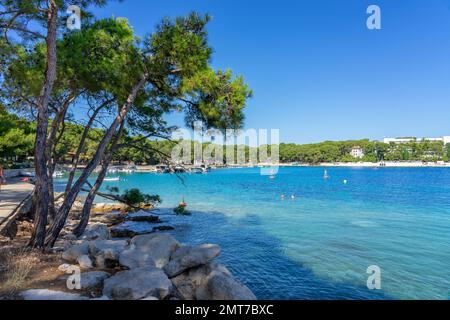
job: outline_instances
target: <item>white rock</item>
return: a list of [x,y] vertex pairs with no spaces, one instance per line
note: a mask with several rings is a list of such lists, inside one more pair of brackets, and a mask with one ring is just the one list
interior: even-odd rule
[[104,280],[110,277],[110,274],[106,272],[98,271],[95,271],[91,272],[86,272],[81,274],[81,289],[86,290],[93,289],[103,285]]
[[162,300],[170,293],[172,286],[171,282],[162,270],[154,267],[146,267],[144,268],[138,268],[126,271],[120,272],[114,276],[105,280],[104,283],[103,295],[111,298],[115,300],[138,300],[147,297],[152,296]]
[[143,235],[135,237],[131,241],[130,248],[122,252],[119,259],[120,265],[131,269],[140,267],[155,266],[158,268],[162,268],[168,263],[172,253],[180,247],[180,243],[174,239],[170,234],[150,234],[148,235]]
[[62,254],[62,258],[67,261],[73,263],[77,263],[78,258],[84,255],[87,255],[89,251],[89,243],[87,242],[83,242],[83,243],[75,245],[74,245],[69,248]]
[[59,266],[58,269],[60,271],[66,273],[71,267],[71,265],[67,264],[63,264]]
[[147,297],[140,300],[152,301],[156,301],[160,300],[155,297],[151,296]]
[[88,300],[88,298],[80,295],[78,294],[74,294],[44,289],[31,289],[33,290],[28,290],[21,293],[21,296],[26,300],[46,300],[44,301],[51,300],[61,301],[66,300]]
[[79,257],[78,257],[77,261],[81,269],[92,269],[93,267],[92,261],[91,260],[88,255],[84,255]]
[[164,269],[166,273],[171,278],[176,276],[182,273],[186,270],[195,267],[206,264],[215,258],[219,256],[221,252],[221,248],[217,245],[209,244],[205,244],[195,247],[182,247],[175,251],[172,255],[168,264]]
[[94,241],[91,241],[89,245],[89,251],[91,255],[95,261],[95,265],[99,268],[104,268],[108,267],[108,263],[113,263],[118,262],[121,252],[125,250],[128,245],[127,241],[123,240],[98,240]]
[[256,296],[252,293],[250,289],[238,281],[230,274],[221,273],[217,273],[210,276],[207,282],[206,288],[197,292],[197,299],[202,300],[208,299],[211,300],[257,300]]
[[106,240],[110,239],[110,232],[108,228],[105,224],[97,223],[93,223],[95,224],[89,224],[86,229],[82,236],[79,238],[82,240]]
[[203,266],[191,269],[172,279],[172,282],[183,299],[188,300],[256,300],[255,295],[245,286],[234,278],[228,270],[228,269],[221,265],[215,264],[208,264]]
[[111,300],[107,297],[106,296],[102,296],[102,297],[90,299],[92,301],[108,301]]

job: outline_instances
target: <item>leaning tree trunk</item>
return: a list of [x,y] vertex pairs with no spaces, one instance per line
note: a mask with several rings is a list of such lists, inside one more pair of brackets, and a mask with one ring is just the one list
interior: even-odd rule
[[133,88],[126,102],[122,107],[118,115],[106,133],[99,145],[93,158],[86,167],[74,185],[66,195],[65,199],[58,212],[47,233],[47,236],[45,240],[45,247],[52,248],[65,224],[70,210],[84,184],[103,158],[105,150],[110,143],[118,127],[126,118],[127,114],[134,102],[138,93],[144,86],[148,78],[147,72]]
[[76,171],[77,170],[81,154],[83,150],[90,130],[95,121],[97,116],[100,112],[103,109],[113,102],[114,99],[110,99],[101,104],[97,109],[95,109],[83,131],[76,153],[72,161],[72,167],[69,173],[69,176],[64,193],[66,196],[72,187],[72,186]]
[[38,111],[34,158],[36,176],[35,187],[35,192],[33,198],[33,207],[35,211],[34,224],[34,229],[28,246],[39,248],[43,248],[45,239],[49,202],[49,185],[47,167],[46,151],[47,130],[49,118],[48,109],[49,102],[56,76],[56,62],[57,64],[56,48],[58,9],[54,0],[52,0],[49,9],[47,26],[48,30],[46,39],[47,51],[47,62],[45,74],[45,81],[41,96],[39,100]]
[[[58,160],[56,154],[55,149],[58,143],[64,132],[65,124],[65,119],[69,108],[71,104],[75,99],[75,94],[71,94],[68,99],[64,101],[63,106],[60,110],[58,110],[52,123],[50,131],[48,135],[46,146],[47,169],[49,182],[48,184],[49,194],[49,203],[48,214],[51,220],[55,219],[56,214],[53,175],[55,171]],[[58,136],[58,131],[60,132]]]
[[81,236],[84,232],[88,224],[90,217],[90,212],[96,196],[99,190],[102,185],[107,173],[109,165],[113,157],[115,151],[117,151],[118,143],[123,133],[125,121],[122,123],[118,133],[113,142],[108,153],[104,159],[101,170],[97,178],[95,183],[92,187],[86,198],[81,215],[79,223],[73,232],[77,237]]

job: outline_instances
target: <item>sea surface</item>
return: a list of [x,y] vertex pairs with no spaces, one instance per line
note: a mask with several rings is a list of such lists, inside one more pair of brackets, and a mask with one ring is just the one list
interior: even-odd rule
[[[105,186],[115,186],[123,190],[137,187],[147,193],[160,195],[163,201],[158,211],[165,221],[177,228],[172,233],[184,244],[216,243],[224,249],[219,261],[224,264],[261,299],[450,299],[450,168],[327,168],[330,179],[324,179],[324,168],[296,168],[281,168],[275,179],[260,175],[260,168],[215,170],[203,175],[186,174],[181,176],[152,174],[112,175],[121,177],[121,182],[107,182]],[[381,270],[381,290],[368,290],[368,266],[378,266]],[[192,216],[176,217],[172,210],[184,197]]]

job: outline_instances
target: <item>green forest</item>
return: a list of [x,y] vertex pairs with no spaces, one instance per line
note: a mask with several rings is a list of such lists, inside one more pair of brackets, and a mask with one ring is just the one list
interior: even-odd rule
[[[414,142],[399,144],[387,144],[383,142],[366,140],[346,141],[339,141],[341,142],[330,141],[314,144],[299,145],[295,144],[280,144],[280,162],[322,163],[320,162],[353,162],[358,161],[369,162],[392,161],[448,161],[450,158],[450,146],[446,146],[441,142],[432,142],[428,141],[420,142]],[[350,155],[352,148],[358,146],[364,150],[364,157],[361,159],[356,159]]]
[[[320,143],[302,145],[281,143],[279,147],[280,159],[281,163],[290,163],[295,162],[311,164],[318,164],[324,162],[349,162],[360,161],[369,162],[392,161],[450,161],[450,146],[444,146],[442,142],[432,142],[428,141],[399,144],[389,144],[366,140],[340,141],[328,141]],[[7,168],[21,168],[33,155],[35,132],[35,123],[22,118],[14,114],[8,113],[4,108],[0,108],[0,157]],[[128,134],[121,139],[124,147],[115,152],[113,161],[117,163],[129,163],[154,165],[166,161],[176,143],[168,140],[149,140],[142,136],[132,136]],[[60,141],[55,151],[56,156],[62,163],[71,164],[72,156],[79,145],[84,126],[68,122]],[[81,162],[89,160],[95,153],[98,139],[104,134],[102,129],[94,128],[89,131],[88,138],[81,157]],[[350,155],[351,149],[357,145],[363,149],[365,156],[361,159],[355,159]],[[245,146],[247,160],[249,157],[249,153],[255,150]],[[204,143],[203,148],[207,147],[210,143]]]

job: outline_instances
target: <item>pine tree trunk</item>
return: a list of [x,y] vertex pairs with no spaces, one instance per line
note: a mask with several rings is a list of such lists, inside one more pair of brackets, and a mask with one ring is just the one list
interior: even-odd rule
[[58,237],[66,222],[69,212],[79,193],[89,177],[103,158],[105,150],[110,143],[117,129],[126,119],[127,114],[134,102],[139,92],[144,86],[148,78],[148,74],[145,74],[133,88],[126,102],[122,107],[118,115],[108,130],[100,143],[94,156],[83,171],[81,175],[70,190],[66,195],[65,199],[49,229],[45,241],[45,247],[49,249],[53,247]]
[[66,185],[65,192],[65,196],[69,192],[72,186],[76,171],[78,167],[80,157],[85,145],[86,140],[88,136],[90,130],[95,121],[97,116],[103,108],[107,107],[108,105],[112,103],[114,99],[111,99],[106,101],[97,108],[91,116],[85,128],[81,137],[80,142],[75,155],[72,161],[72,167],[69,173],[69,177]]
[[94,185],[91,189],[85,201],[82,212],[79,224],[75,229],[73,233],[79,238],[84,232],[88,224],[90,216],[90,212],[96,196],[107,174],[109,165],[113,157],[115,151],[117,151],[118,143],[123,133],[125,121],[123,121],[116,137],[113,142],[111,147],[108,153],[103,161],[102,167]]
[[34,229],[28,246],[39,248],[43,248],[45,239],[49,202],[49,181],[47,169],[46,144],[49,118],[48,109],[49,102],[56,76],[56,65],[57,61],[56,50],[57,26],[58,16],[58,9],[54,0],[52,0],[50,6],[48,13],[47,32],[46,42],[47,48],[47,62],[45,74],[45,81],[41,96],[39,100],[37,122],[34,158],[36,176],[35,187],[35,193],[33,197],[33,207],[35,211],[34,224]]
[[[64,125],[67,112],[71,104],[75,99],[76,95],[72,93],[64,102],[62,108],[58,110],[52,122],[51,129],[48,135],[46,146],[47,169],[49,182],[48,184],[49,194],[49,205],[48,214],[51,220],[55,219],[56,213],[53,178],[59,158],[56,155],[55,150],[56,146],[61,138],[64,131]],[[59,135],[58,137],[58,131],[61,131]]]

